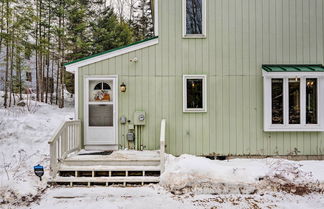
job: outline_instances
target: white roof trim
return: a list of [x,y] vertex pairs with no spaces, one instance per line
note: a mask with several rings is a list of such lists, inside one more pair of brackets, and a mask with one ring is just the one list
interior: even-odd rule
[[71,73],[73,73],[81,67],[91,64],[107,59],[121,55],[138,50],[144,48],[158,44],[158,38],[157,38],[137,44],[127,47],[114,51],[110,52],[87,59],[65,66],[67,71]]
[[322,77],[324,76],[324,72],[320,71],[316,71],[298,72],[268,72],[264,70],[262,70],[262,76],[267,78],[280,77],[284,78],[289,77],[295,78],[296,77],[305,77],[309,76]]

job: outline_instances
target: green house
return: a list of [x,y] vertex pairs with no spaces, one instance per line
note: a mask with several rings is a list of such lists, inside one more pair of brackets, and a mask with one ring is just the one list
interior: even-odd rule
[[88,150],[115,150],[122,149],[155,150],[160,148],[160,124],[163,118],[166,122],[166,152],[174,155],[189,154],[209,156],[248,155],[324,155],[324,2],[320,0],[161,0],[155,0],[155,37],[66,64],[66,70],[75,74],[75,115],[81,122],[81,131],[82,147]]

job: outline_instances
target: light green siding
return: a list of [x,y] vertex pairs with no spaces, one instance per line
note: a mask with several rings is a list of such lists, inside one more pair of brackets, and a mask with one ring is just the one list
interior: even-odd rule
[[[296,150],[303,155],[313,155],[324,154],[324,134],[307,132],[273,133],[267,133],[263,131],[263,84],[261,64],[324,64],[324,15],[324,0],[207,0],[207,39],[182,39],[182,13],[181,0],[159,0],[159,44],[133,52],[86,66],[79,69],[79,116],[83,121],[83,75],[119,75],[119,84],[124,81],[127,85],[127,93],[119,93],[119,116],[124,115],[131,119],[135,110],[144,110],[147,115],[147,124],[143,130],[143,142],[147,149],[159,149],[160,122],[162,118],[167,119],[167,152],[177,155],[184,153],[203,155],[215,154],[224,155],[245,155],[252,154],[273,155],[278,154],[282,155],[291,154]],[[206,74],[208,84],[207,113],[182,113],[182,78],[183,74]],[[126,147],[125,135],[128,129],[123,125],[119,124],[119,145]],[[135,56],[139,59],[137,63],[128,62]]]

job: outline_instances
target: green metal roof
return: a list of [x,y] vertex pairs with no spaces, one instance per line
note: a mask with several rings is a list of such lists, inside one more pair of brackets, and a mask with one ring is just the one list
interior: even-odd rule
[[68,63],[65,63],[64,66],[66,66],[82,61],[92,58],[105,54],[116,51],[122,49],[132,46],[145,42],[156,39],[159,37],[157,36],[154,37],[146,39],[136,42],[133,43],[125,46],[123,46],[116,48],[106,51],[96,54],[92,55],[82,58],[76,60]]
[[292,65],[262,65],[262,69],[268,72],[324,72],[324,66],[319,64],[315,65],[302,65],[294,64]]

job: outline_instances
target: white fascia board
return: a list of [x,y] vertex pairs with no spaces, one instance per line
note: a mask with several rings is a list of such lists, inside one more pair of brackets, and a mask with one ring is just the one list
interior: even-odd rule
[[108,53],[100,55],[78,62],[65,66],[67,71],[71,73],[75,73],[78,69],[78,68],[91,64],[107,59],[121,55],[131,52],[141,49],[158,44],[158,38],[151,40],[141,43],[127,47]]
[[264,70],[262,70],[262,73],[263,77],[268,78],[282,78],[293,77],[291,78],[298,77],[303,77],[307,76],[316,77],[322,77],[324,76],[324,72],[320,72],[316,71],[312,72],[268,72]]

